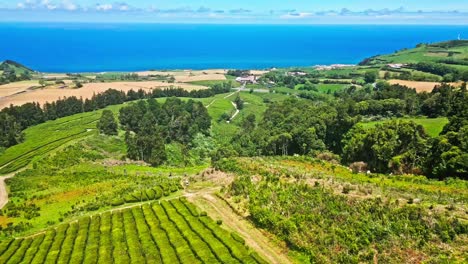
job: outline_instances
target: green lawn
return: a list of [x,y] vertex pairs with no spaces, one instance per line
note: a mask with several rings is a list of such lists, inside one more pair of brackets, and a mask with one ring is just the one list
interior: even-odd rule
[[217,84],[223,84],[227,82],[228,81],[230,81],[232,85],[232,87],[236,87],[240,86],[239,83],[238,83],[233,80],[229,80],[229,79],[227,80],[211,80],[195,81],[187,82],[185,83],[191,84],[205,86],[211,87]]
[[[448,122],[448,119],[444,117],[440,118],[402,118],[398,120],[403,120],[412,121],[416,123],[417,124],[422,125],[429,136],[434,137],[438,136]],[[385,121],[365,122],[361,122],[360,125],[361,125],[365,128],[369,128],[373,127],[377,124],[380,124],[388,121],[389,120],[383,120]]]

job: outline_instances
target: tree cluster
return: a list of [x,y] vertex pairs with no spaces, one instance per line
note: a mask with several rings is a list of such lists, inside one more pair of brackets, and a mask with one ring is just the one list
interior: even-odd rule
[[90,99],[85,99],[74,97],[74,96],[61,99],[50,103],[46,103],[42,106],[37,103],[27,103],[20,106],[12,106],[1,109],[0,114],[0,148],[13,146],[21,142],[23,138],[22,131],[28,127],[42,123],[46,121],[84,112],[89,112],[104,108],[110,105],[116,105],[129,101],[152,98],[173,97],[182,97],[201,98],[213,96],[217,94],[229,92],[232,87],[231,81],[219,84],[215,84],[211,89],[187,91],[181,88],[176,88],[172,87],[164,89],[155,89],[149,92],[139,89],[138,91],[130,90],[127,93],[113,89],[109,89],[102,93],[96,94]]
[[126,131],[127,155],[130,159],[138,160],[142,160],[156,166],[162,164],[167,158],[165,151],[165,144],[173,142],[178,142],[188,149],[190,144],[197,134],[209,135],[209,131],[211,126],[211,118],[202,103],[191,100],[186,102],[174,97],[170,97],[162,105],[153,99],[146,101],[141,101],[121,109],[119,117],[120,123]]
[[[386,83],[378,83],[376,87],[368,86],[363,89],[350,88],[336,93],[333,99],[314,93],[301,93],[300,96],[309,100],[292,99],[271,103],[261,119],[257,123],[255,115],[248,116],[242,120],[238,134],[232,139],[232,149],[223,154],[232,155],[232,151],[243,156],[270,155],[313,155],[329,151],[339,155],[345,163],[366,162],[370,171],[383,172],[423,174],[434,177],[455,177],[468,178],[467,139],[468,102],[466,88],[455,88],[445,84],[438,86],[430,93],[418,93],[413,89],[398,85],[390,85]],[[366,128],[354,125],[363,119],[424,115],[432,117],[446,116],[451,120],[442,135],[435,139],[430,138],[421,126],[409,121],[389,121],[372,128]]]
[[450,82],[462,80],[463,81],[468,81],[468,71],[462,71],[455,68],[447,65],[446,64],[431,62],[421,62],[419,63],[410,65],[410,67],[414,69],[419,71],[426,72],[438,75],[443,77],[445,82]]

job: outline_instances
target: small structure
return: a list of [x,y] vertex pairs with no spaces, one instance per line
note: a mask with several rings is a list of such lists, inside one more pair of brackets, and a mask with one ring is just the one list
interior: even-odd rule
[[252,84],[256,84],[257,82],[257,76],[253,75],[248,75],[250,76],[246,76],[238,77],[237,76],[236,81],[240,83],[243,83],[248,84],[246,83]]
[[404,64],[387,64],[388,67],[395,69],[400,69],[404,67],[406,65]]
[[292,76],[306,76],[307,74],[307,73],[300,71],[296,71],[292,72],[288,72],[287,75]]
[[341,69],[350,67],[354,67],[356,65],[348,64],[334,64],[330,65],[317,65],[313,67],[316,70],[328,70]]

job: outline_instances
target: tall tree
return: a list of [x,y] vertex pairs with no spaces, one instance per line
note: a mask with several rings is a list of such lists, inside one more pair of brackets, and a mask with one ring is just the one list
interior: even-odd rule
[[108,110],[104,110],[100,119],[97,125],[98,130],[99,128],[100,133],[107,135],[117,135],[118,133],[118,126],[113,114],[112,111]]

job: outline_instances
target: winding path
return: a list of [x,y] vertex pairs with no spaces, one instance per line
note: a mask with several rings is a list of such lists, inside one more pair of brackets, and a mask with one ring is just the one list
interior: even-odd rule
[[233,102],[231,102],[234,107],[236,110],[236,111],[232,116],[228,122],[228,123],[232,121],[240,112],[240,111],[237,107],[237,105]]
[[13,177],[17,172],[14,172],[1,177],[0,178],[0,209],[2,209],[8,202],[8,194],[7,187],[5,181],[5,180]]

